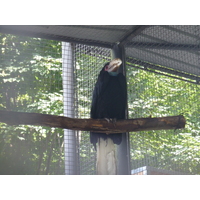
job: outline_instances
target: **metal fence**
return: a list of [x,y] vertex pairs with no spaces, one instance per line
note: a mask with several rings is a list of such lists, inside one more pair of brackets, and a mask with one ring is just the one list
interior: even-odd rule
[[[180,67],[180,63],[176,62],[176,54],[178,57],[179,50],[182,51],[187,50],[187,47],[177,50],[175,45],[170,47],[169,43],[168,48],[175,48],[174,55],[169,54],[167,47],[162,47],[154,43],[149,43],[148,47],[140,45],[146,40],[141,36],[141,43],[131,48],[130,46],[126,48],[126,55],[130,55],[131,50],[132,57],[127,57],[127,72],[128,96],[129,118],[150,117],[155,117],[184,115],[187,121],[185,129],[179,130],[146,131],[144,132],[130,133],[130,140],[131,168],[134,172],[143,167],[153,167],[158,170],[166,170],[166,175],[169,169],[172,174],[200,174],[199,135],[199,126],[200,116],[199,112],[200,108],[199,102],[200,98],[200,86],[196,80],[196,77],[188,73],[183,73],[162,65],[159,63],[151,63],[150,60],[155,60],[155,57],[165,54],[164,59],[165,57],[167,63],[172,62],[175,69]],[[192,50],[188,53],[185,53],[182,63],[186,62],[195,63],[199,58],[199,54]],[[177,35],[174,38],[170,31],[168,36],[174,40]],[[159,39],[165,40],[160,32]],[[159,34],[159,33],[153,33],[154,29],[152,27],[152,35]],[[142,56],[143,60],[137,59]],[[178,40],[182,39],[180,34]],[[149,40],[154,40],[154,38],[149,38]]]
[[[99,72],[105,62],[111,60],[111,49],[84,45],[82,44],[72,44],[70,47],[63,43],[57,41],[2,34],[0,34],[1,44],[0,69],[0,109],[6,110],[41,113],[59,115],[73,116],[77,118],[89,118],[92,93],[95,82]],[[182,114],[186,117],[187,123],[186,128],[182,130],[147,131],[130,133],[130,163],[133,174],[138,174],[139,169],[154,169],[158,171],[165,170],[163,173],[182,174],[200,174],[199,135],[200,126],[199,85],[192,83],[188,83],[189,78],[182,80],[181,74],[176,74],[172,78],[170,73],[166,73],[166,67],[159,65],[153,68],[150,62],[144,62],[134,58],[126,56],[126,73],[128,88],[128,108],[129,118],[170,116]],[[89,133],[84,131],[70,132],[63,131],[62,129],[31,126],[9,126],[0,122],[1,129],[0,132],[0,174],[70,174],[70,172],[83,175],[90,174],[95,174],[96,160],[96,153],[89,140]],[[69,135],[74,136],[74,143],[70,144],[68,143],[71,139]],[[73,67],[71,72],[65,71],[68,65]],[[128,56],[130,49],[126,47],[126,53]],[[69,109],[73,108],[73,113],[69,114]],[[142,48],[136,45],[135,50]],[[67,154],[72,150],[73,154]],[[71,98],[69,93],[72,89]],[[72,101],[71,105],[67,104]]]
[[154,167],[158,169],[172,170],[173,171],[191,174],[199,173],[199,129],[197,128],[199,123],[200,117],[198,112],[200,108],[198,103],[199,89],[199,85],[196,85],[150,72],[139,70],[137,68],[133,68],[132,65],[128,65],[127,70],[128,74],[132,74],[134,77],[134,81],[131,76],[127,76],[128,81],[129,113],[129,118],[151,117],[174,116],[182,114],[186,117],[187,123],[185,129],[175,130],[159,130],[130,133],[130,138],[131,168],[134,169],[147,166]]
[[[110,49],[101,48],[97,47],[89,46],[78,44],[74,45],[75,65],[75,76],[76,104],[76,108],[77,118],[90,118],[90,112],[92,96],[93,89],[99,73],[103,66],[107,61],[111,59],[111,53]],[[79,163],[79,173],[83,175],[90,174],[96,174],[96,152],[90,142],[89,136],[89,132],[83,131],[79,131],[78,136]]]

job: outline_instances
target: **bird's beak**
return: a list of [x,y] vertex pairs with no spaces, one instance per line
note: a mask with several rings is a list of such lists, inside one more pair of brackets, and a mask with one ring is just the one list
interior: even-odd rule
[[116,58],[110,62],[108,66],[108,70],[106,71],[111,72],[116,72],[122,63],[122,60],[118,58]]

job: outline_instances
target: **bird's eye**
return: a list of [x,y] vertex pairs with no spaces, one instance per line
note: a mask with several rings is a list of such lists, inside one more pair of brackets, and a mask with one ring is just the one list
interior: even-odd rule
[[104,69],[106,72],[108,69],[108,65],[106,65]]

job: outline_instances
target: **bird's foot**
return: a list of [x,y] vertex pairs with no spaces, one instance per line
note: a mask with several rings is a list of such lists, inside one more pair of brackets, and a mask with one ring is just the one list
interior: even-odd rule
[[110,118],[103,118],[109,123],[110,123],[112,119]]
[[104,118],[109,124],[110,122],[113,123],[113,124],[116,128],[116,123],[117,119],[115,118]]
[[113,123],[115,128],[116,126],[117,119],[115,118],[113,118]]

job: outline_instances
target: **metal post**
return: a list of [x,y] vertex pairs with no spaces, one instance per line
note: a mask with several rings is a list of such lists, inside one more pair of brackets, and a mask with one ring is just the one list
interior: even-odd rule
[[[63,42],[62,45],[62,55],[63,75],[63,89],[64,109],[64,116],[74,118],[75,114],[74,109],[74,77],[73,56],[73,49],[71,44],[69,43]],[[64,131],[64,139],[65,159],[65,174],[68,175],[73,175],[77,174],[77,165],[76,144],[76,140],[75,131],[66,129]]]
[[[131,173],[130,168],[130,157],[129,140],[129,135],[128,133],[124,133],[122,137],[122,141],[120,145],[117,145],[117,155],[118,159],[117,164],[117,174],[120,175],[128,175]],[[120,58],[122,61],[122,65],[119,70],[120,70],[121,73],[126,74],[125,64],[126,64],[124,47],[121,46],[116,44],[113,48],[112,51],[112,59],[115,58]],[[128,113],[126,109],[126,118],[128,118]]]

